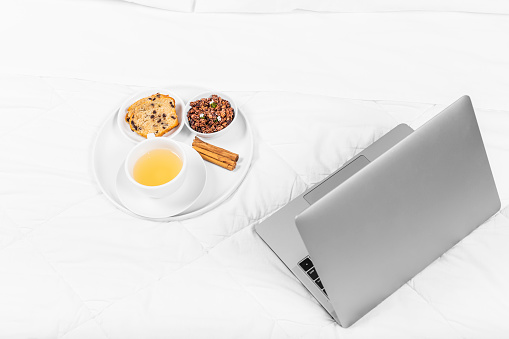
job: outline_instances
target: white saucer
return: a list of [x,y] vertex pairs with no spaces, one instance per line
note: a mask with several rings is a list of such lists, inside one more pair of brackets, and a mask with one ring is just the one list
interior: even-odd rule
[[182,145],[186,152],[188,163],[188,172],[182,185],[175,193],[167,197],[161,198],[153,198],[141,195],[128,179],[124,169],[124,164],[121,165],[118,171],[116,183],[117,195],[124,206],[132,212],[141,216],[151,218],[167,218],[178,214],[191,207],[201,194],[205,185],[207,178],[206,168],[203,160],[197,152],[191,147],[186,145]]

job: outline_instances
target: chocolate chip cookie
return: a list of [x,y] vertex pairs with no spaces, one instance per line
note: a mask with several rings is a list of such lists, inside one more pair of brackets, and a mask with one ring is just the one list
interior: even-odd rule
[[133,131],[146,138],[148,133],[153,133],[157,136],[161,136],[168,132],[179,125],[178,117],[177,117],[174,98],[173,98],[168,95],[158,93],[138,100],[128,108],[125,118],[131,129]]

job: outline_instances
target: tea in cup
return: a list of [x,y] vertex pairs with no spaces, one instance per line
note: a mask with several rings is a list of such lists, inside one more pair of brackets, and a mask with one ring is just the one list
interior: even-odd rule
[[128,178],[137,189],[144,194],[151,197],[158,198],[171,195],[178,190],[184,181],[187,164],[184,150],[178,142],[162,137],[157,137],[149,136],[148,139],[141,142],[130,151],[125,162],[125,170]]

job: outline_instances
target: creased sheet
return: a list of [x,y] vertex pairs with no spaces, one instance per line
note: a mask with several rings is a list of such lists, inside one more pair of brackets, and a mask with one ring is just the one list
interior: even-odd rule
[[[117,84],[52,77],[10,76],[0,78],[0,99],[1,118],[30,116],[30,122],[16,125],[16,129],[0,137],[0,263],[0,338],[161,338],[166,337],[215,338],[455,338],[505,337],[509,331],[505,321],[509,307],[507,260],[509,256],[507,208],[492,218],[349,329],[340,328],[256,234],[253,226],[332,171],[401,121],[417,127],[440,110],[441,105],[386,101],[350,100],[288,92],[229,92],[250,120],[256,136],[255,158],[247,177],[233,196],[214,210],[199,217],[179,222],[159,223],[134,218],[115,208],[94,183],[90,162],[93,142],[102,123],[136,88]],[[509,203],[509,186],[507,180],[508,137],[502,130],[508,112],[476,109],[478,118],[503,205]],[[319,122],[308,128],[301,122],[313,111]]]

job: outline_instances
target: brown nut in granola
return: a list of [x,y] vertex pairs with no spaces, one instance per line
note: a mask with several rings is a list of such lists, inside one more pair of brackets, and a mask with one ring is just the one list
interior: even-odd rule
[[211,95],[210,97],[197,100],[190,103],[190,108],[187,114],[188,121],[191,128],[196,131],[202,133],[212,133],[220,131],[227,127],[234,119],[235,113],[229,101],[224,99],[217,95]]

